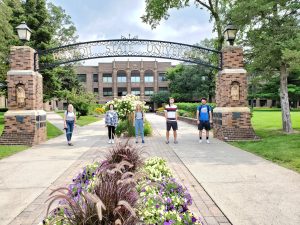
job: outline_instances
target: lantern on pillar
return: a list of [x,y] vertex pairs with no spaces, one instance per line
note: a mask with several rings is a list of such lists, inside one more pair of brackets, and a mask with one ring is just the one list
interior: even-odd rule
[[224,36],[225,40],[229,42],[231,46],[234,44],[234,40],[236,39],[236,35],[238,30],[237,29],[233,24],[229,23],[226,27],[224,32]]
[[25,42],[25,41],[29,41],[30,39],[31,34],[32,32],[31,30],[24,21],[20,24],[20,25],[16,27],[18,34],[19,39]]

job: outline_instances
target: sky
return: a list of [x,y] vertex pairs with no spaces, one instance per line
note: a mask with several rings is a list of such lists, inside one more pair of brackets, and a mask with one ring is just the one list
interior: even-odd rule
[[[169,19],[161,21],[160,25],[155,29],[151,29],[150,25],[143,23],[140,17],[144,14],[145,6],[145,0],[56,0],[48,0],[56,5],[60,6],[65,10],[66,14],[70,15],[76,27],[79,37],[78,42],[121,38],[121,36],[129,37],[127,35],[136,36],[141,39],[149,39],[171,41],[189,44],[193,44],[198,43],[202,40],[215,36],[212,32],[212,23],[209,22],[209,13],[193,5],[189,7],[177,10],[171,10]],[[105,61],[106,62],[114,60],[113,59],[100,59],[87,61],[83,64],[90,65],[95,65],[99,62]],[[115,60],[128,60],[123,58],[119,58]],[[167,60],[156,59],[159,61],[169,61]],[[154,60],[152,59],[142,58],[145,60]],[[175,65],[176,62],[171,61]],[[131,58],[130,60],[136,60]]]

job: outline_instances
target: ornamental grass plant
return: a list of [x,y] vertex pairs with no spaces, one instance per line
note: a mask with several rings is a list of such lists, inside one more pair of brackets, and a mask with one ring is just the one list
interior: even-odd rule
[[[153,157],[145,161],[141,158],[144,152],[128,141],[124,143],[117,143],[109,152],[106,156],[105,160],[88,165],[74,178],[72,183],[66,188],[60,188],[53,191],[50,195],[47,216],[43,224],[70,225],[126,225],[147,224],[157,225],[202,224],[188,209],[192,202],[191,197],[186,188],[179,183],[174,179],[171,171],[163,158]],[[54,204],[58,201],[58,205],[52,209]]]

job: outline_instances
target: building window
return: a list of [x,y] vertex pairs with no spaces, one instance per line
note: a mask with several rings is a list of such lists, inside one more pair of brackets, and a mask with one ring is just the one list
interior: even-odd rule
[[103,83],[112,83],[112,74],[110,73],[104,73],[103,76]]
[[166,87],[159,87],[159,92],[168,92],[168,88]]
[[120,83],[126,83],[127,79],[126,78],[126,72],[124,71],[118,71],[117,74],[117,82]]
[[153,82],[154,80],[154,75],[153,71],[149,70],[146,70],[144,76],[145,83],[146,82]]
[[149,96],[153,95],[154,92],[152,87],[146,87],[145,90],[145,96]]
[[127,88],[121,87],[119,87],[118,90],[118,96],[125,96],[127,93]]
[[159,73],[159,81],[167,81],[166,73]]
[[134,83],[139,83],[140,81],[140,72],[136,70],[132,71],[131,72],[131,82]]
[[95,88],[93,89],[94,93],[97,93],[98,95],[99,89],[97,88]]
[[93,82],[98,82],[98,74],[93,74]]
[[78,81],[81,82],[86,82],[86,74],[77,74]]
[[103,96],[105,97],[114,95],[112,93],[112,88],[103,88]]
[[140,88],[132,88],[131,90],[131,94],[138,96],[140,96]]

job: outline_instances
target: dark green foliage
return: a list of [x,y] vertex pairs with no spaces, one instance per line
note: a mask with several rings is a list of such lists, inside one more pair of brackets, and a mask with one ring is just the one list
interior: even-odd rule
[[168,70],[167,75],[168,80],[170,81],[169,85],[169,89],[172,97],[174,97],[176,101],[191,101],[200,100],[202,96],[208,98],[214,95],[214,89],[215,83],[212,75],[212,71],[200,66],[195,66],[179,64],[175,67]]
[[154,93],[151,97],[151,101],[152,101],[160,106],[164,103],[168,102],[169,101],[170,93],[168,92],[157,92],[159,93]]

